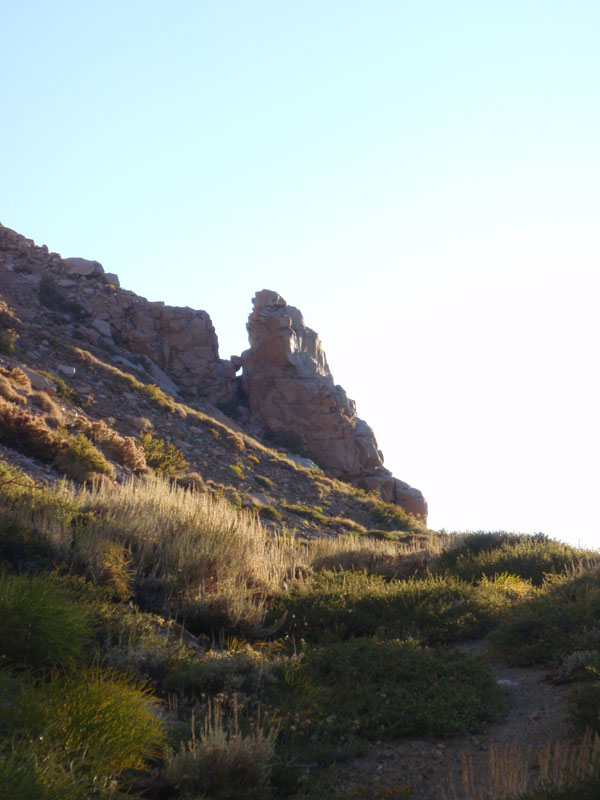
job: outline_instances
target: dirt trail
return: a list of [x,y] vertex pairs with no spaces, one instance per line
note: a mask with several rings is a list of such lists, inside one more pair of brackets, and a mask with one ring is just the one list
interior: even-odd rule
[[[478,735],[467,735],[450,739],[405,739],[395,743],[377,744],[369,756],[338,767],[336,773],[337,794],[341,798],[367,798],[374,800],[475,800],[495,796],[484,791],[491,786],[495,791],[510,790],[510,780],[518,781],[529,780],[534,786],[545,761],[537,755],[548,747],[549,743],[565,741],[569,730],[567,715],[566,698],[570,687],[554,685],[545,681],[547,670],[516,668],[490,663],[492,672],[507,694],[507,712],[505,717]],[[466,765],[473,776],[466,790],[461,775]],[[461,650],[476,654],[481,648],[481,644],[465,645]]]

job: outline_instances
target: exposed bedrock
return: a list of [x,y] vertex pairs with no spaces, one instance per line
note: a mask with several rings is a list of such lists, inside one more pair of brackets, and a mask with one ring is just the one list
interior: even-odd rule
[[335,476],[350,481],[363,488],[378,491],[385,500],[399,504],[411,513],[426,517],[427,505],[420,491],[397,479],[383,466],[383,457],[370,426],[356,415],[355,403],[348,398],[343,388],[335,384],[320,340],[316,332],[305,325],[301,312],[273,291],[264,290],[257,293],[252,301],[254,307],[247,324],[250,346],[241,356],[243,371],[242,382],[252,413],[271,431],[288,434],[298,440],[314,460]]

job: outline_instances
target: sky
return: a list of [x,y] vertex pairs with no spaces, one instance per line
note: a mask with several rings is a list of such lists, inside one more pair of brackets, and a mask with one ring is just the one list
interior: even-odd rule
[[278,291],[320,335],[335,379],[357,403],[358,414],[372,425],[389,470],[426,494],[433,529],[542,531],[558,539],[600,548],[598,382],[600,214],[600,4],[596,1],[368,0],[213,0],[107,0],[101,3],[31,0],[4,7],[1,30],[0,221],[62,255],[97,259],[128,288],[152,300],[208,310],[217,331],[222,358],[247,348],[245,325],[256,290]]

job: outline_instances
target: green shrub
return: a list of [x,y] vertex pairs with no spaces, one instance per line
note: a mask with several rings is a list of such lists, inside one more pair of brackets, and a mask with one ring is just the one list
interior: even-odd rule
[[301,437],[293,432],[278,430],[267,430],[264,435],[265,440],[276,447],[280,447],[301,457],[311,457],[305,446]]
[[487,534],[492,538],[487,547],[477,534],[472,542],[468,540],[454,551],[451,550],[441,556],[439,563],[440,568],[446,567],[447,571],[466,581],[477,581],[483,576],[491,577],[503,573],[509,573],[529,580],[535,585],[541,585],[546,575],[563,572],[566,567],[594,558],[595,554],[549,539],[543,535],[529,536],[508,536],[502,540],[501,535]]
[[230,465],[229,466],[230,471],[240,480],[244,480],[245,476],[244,467],[242,463],[238,462],[238,463]]
[[254,480],[260,485],[264,488],[269,489],[273,489],[275,484],[271,479],[265,476],[259,475],[254,475]]
[[150,432],[146,432],[139,439],[139,444],[144,452],[147,464],[158,474],[164,477],[169,477],[183,471],[188,467],[188,463],[185,459],[182,452],[171,443],[166,442],[158,437],[154,437]]
[[495,650],[509,663],[526,666],[562,658],[574,652],[597,649],[600,643],[597,632],[597,621],[600,615],[600,574],[597,569],[575,576],[551,576],[537,592],[520,604],[516,604],[498,625],[489,638]]
[[81,319],[89,315],[81,305],[68,299],[57,287],[54,280],[51,276],[43,276],[39,285],[38,296],[41,303],[48,309],[61,313],[69,313]]
[[60,749],[70,758],[82,753],[93,768],[107,775],[115,775],[127,769],[136,769],[143,766],[145,759],[157,755],[164,740],[164,734],[156,706],[149,691],[141,684],[109,670],[94,667],[61,679],[57,678],[39,687],[40,699],[48,725],[45,736],[47,750]]
[[0,512],[0,564],[4,563],[14,570],[28,570],[43,567],[50,567],[57,554],[55,549],[47,538],[40,534],[33,528],[21,522],[12,514],[8,512]]
[[512,603],[510,596],[500,588],[496,590],[493,585],[480,589],[452,577],[433,577],[400,581],[387,579],[383,576],[364,572],[342,571],[338,572],[322,571],[314,576],[305,584],[296,585],[288,592],[282,592],[274,598],[268,618],[273,621],[286,614],[286,625],[284,630],[312,641],[342,639],[354,636],[365,636],[377,631],[379,635],[398,637],[412,636],[427,642],[450,642],[484,635],[492,627],[501,611]]
[[91,631],[84,607],[73,599],[69,581],[50,576],[27,577],[16,575],[1,575],[0,580],[0,652],[5,660],[21,666],[42,667],[61,665],[80,660],[91,637]]
[[56,388],[56,394],[64,400],[85,410],[89,407],[89,402],[83,400],[77,392],[70,387],[68,385],[64,380],[50,372],[45,370],[38,370],[39,373],[52,381]]
[[[110,670],[93,667],[70,674],[53,674],[48,679],[28,683],[25,676],[18,679],[0,676],[0,698],[4,704],[10,698],[3,720],[4,733],[14,742],[29,740],[32,752],[39,764],[50,759],[54,768],[45,781],[51,785],[65,773],[71,784],[85,786],[90,793],[95,787],[108,788],[112,780],[126,770],[140,769],[148,759],[158,755],[165,738],[157,707],[152,696],[143,685]],[[91,795],[82,793],[81,798]]]
[[7,354],[11,354],[14,350],[15,345],[19,335],[14,327],[17,321],[15,317],[6,310],[6,304],[1,304],[5,307],[0,309],[0,352]]
[[164,684],[167,690],[176,691],[185,696],[201,697],[205,695],[215,695],[222,692],[229,693],[241,692],[248,694],[255,692],[268,678],[259,659],[249,652],[232,652],[228,651],[218,652],[209,651],[204,657],[190,658],[186,653],[180,653],[179,657],[172,659]]
[[78,482],[82,482],[97,474],[103,474],[114,480],[115,475],[114,468],[86,436],[80,434],[76,436],[69,433],[64,429],[58,429],[58,446],[54,461],[56,468],[68,477]]
[[362,638],[309,651],[300,663],[282,668],[280,681],[273,693],[275,703],[299,714],[309,714],[311,730],[318,734],[320,730],[324,738],[357,737],[370,740],[387,739],[410,735],[453,735],[478,728],[495,717],[502,709],[501,693],[487,665],[455,651],[422,647],[413,641],[381,640]]
[[273,521],[281,521],[283,517],[281,513],[275,508],[271,506],[260,506],[258,509],[259,516],[263,519],[267,519]]
[[318,524],[327,525],[330,520],[330,518],[323,514],[322,511],[317,508],[313,508],[300,504],[292,504],[284,501],[282,504],[282,508],[289,512],[310,520]]
[[595,680],[588,683],[584,683],[575,687],[571,695],[570,702],[570,714],[571,720],[576,729],[587,731],[592,731],[596,736],[600,736],[600,686],[599,673],[595,671]]

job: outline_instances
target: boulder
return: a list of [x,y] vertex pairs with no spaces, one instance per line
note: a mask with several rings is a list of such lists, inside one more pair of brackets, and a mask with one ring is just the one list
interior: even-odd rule
[[120,282],[117,274],[113,273],[105,273],[101,276],[103,281],[107,284],[113,285],[117,288],[121,287],[120,286]]
[[104,270],[100,262],[77,257],[70,257],[62,260],[68,274],[84,276],[88,277],[103,274]]
[[421,518],[426,521],[428,513],[428,505],[423,495],[420,491],[397,479],[394,480],[394,497],[393,502],[403,507],[408,513]]
[[45,391],[52,394],[56,394],[56,386],[52,381],[36,372],[20,364],[20,367],[29,380],[33,389],[37,391]]
[[91,326],[100,334],[108,339],[112,339],[112,333],[110,324],[106,320],[97,318],[92,321]]

